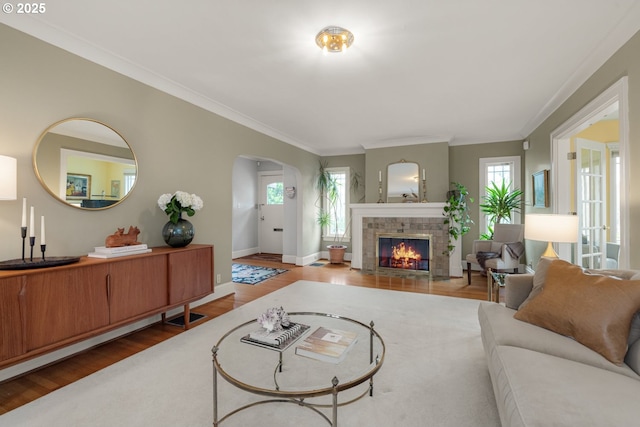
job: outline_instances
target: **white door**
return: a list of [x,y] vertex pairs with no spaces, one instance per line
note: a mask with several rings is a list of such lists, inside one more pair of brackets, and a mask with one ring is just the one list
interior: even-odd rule
[[261,253],[283,254],[283,204],[284,200],[283,181],[282,174],[273,174],[271,175],[261,175],[259,180],[260,184],[259,189],[259,219],[260,239],[259,244]]
[[579,235],[581,240],[577,246],[578,264],[586,268],[601,269],[605,265],[606,251],[606,232],[607,228],[606,219],[606,172],[606,148],[605,144],[578,138],[576,142],[576,165],[577,213],[580,219],[579,224]]

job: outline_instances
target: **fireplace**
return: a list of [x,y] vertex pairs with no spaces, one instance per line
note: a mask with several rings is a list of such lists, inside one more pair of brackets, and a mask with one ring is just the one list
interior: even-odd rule
[[393,271],[401,272],[405,271],[414,273],[431,274],[432,251],[432,247],[431,243],[432,235],[428,234],[417,234],[377,233],[376,265],[378,270]]

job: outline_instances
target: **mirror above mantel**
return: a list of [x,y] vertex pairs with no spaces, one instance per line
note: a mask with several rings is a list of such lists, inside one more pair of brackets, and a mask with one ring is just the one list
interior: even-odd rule
[[414,162],[408,162],[402,159],[400,162],[392,163],[387,166],[387,203],[408,203],[420,201],[420,186],[419,165]]
[[94,119],[82,118],[70,118],[53,124],[43,132],[34,149],[33,162],[36,175],[45,189],[58,200],[72,207],[91,210],[104,209],[117,205],[129,195],[135,184],[138,170],[137,160],[133,151],[124,138],[111,127]]

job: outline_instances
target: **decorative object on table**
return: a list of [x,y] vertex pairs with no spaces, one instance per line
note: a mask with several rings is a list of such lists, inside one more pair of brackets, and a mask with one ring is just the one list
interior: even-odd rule
[[254,285],[277,275],[289,271],[286,269],[281,269],[234,263],[232,265],[232,282],[253,285]]
[[541,208],[545,208],[550,206],[549,201],[549,170],[545,169],[532,174],[532,181],[533,207]]
[[347,353],[357,341],[357,334],[353,332],[320,327],[301,342],[295,349],[297,355],[299,355],[326,362],[337,364],[344,360]]
[[105,247],[110,248],[130,246],[140,245],[141,243],[136,240],[140,232],[139,227],[130,226],[128,232],[124,234],[124,228],[117,228],[117,231],[113,234],[106,237],[105,242]]
[[136,245],[113,247],[109,247],[103,246],[95,247],[93,252],[89,253],[88,256],[94,258],[104,258],[104,259],[121,257],[126,256],[147,253],[152,252],[152,249],[145,244],[140,243]]
[[79,261],[81,257],[66,256],[45,258],[46,245],[45,234],[45,219],[42,214],[40,223],[41,231],[40,244],[41,258],[33,260],[33,252],[36,240],[35,225],[35,209],[32,205],[30,208],[29,231],[30,257],[27,259],[25,255],[27,231],[27,203],[26,198],[23,198],[22,217],[21,221],[22,255],[21,259],[17,259],[0,262],[0,270],[17,270],[41,268],[64,265],[74,263]]
[[289,346],[303,334],[310,326],[297,323],[291,322],[288,313],[281,307],[272,307],[257,317],[257,323],[262,327],[241,338],[241,341],[244,342],[278,350],[283,350]]
[[190,217],[196,214],[194,213],[203,207],[203,201],[199,196],[182,191],[176,191],[173,195],[168,193],[161,195],[158,200],[158,205],[169,217],[169,221],[163,227],[162,234],[165,241],[169,246],[176,247],[183,247],[188,245],[193,240],[195,232],[193,225],[189,221],[182,218],[182,213],[185,212]]
[[245,343],[255,345],[273,350],[283,351],[290,347],[295,342],[311,327],[300,323],[295,323],[291,322],[288,326],[283,328],[282,330],[270,332],[263,328],[261,328],[241,338],[241,341]]
[[574,243],[578,242],[578,227],[579,219],[577,215],[543,214],[528,214],[525,216],[524,235],[524,239],[548,242],[545,252],[541,255],[542,257],[559,258],[552,245],[553,242],[560,243]]
[[271,332],[276,331],[280,331],[284,328],[289,326],[291,322],[287,313],[282,307],[278,308],[274,307],[269,309],[265,312],[258,316],[257,321],[266,331]]

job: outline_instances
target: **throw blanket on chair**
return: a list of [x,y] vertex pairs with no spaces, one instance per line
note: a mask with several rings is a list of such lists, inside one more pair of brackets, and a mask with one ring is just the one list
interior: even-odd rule
[[523,255],[525,251],[525,247],[523,243],[524,242],[515,242],[511,243],[507,243],[506,246],[507,251],[510,256],[514,259],[518,259]]
[[502,255],[501,254],[496,252],[488,252],[480,251],[476,253],[476,258],[483,271],[486,271],[486,265],[485,267],[486,260],[494,258],[498,258]]

